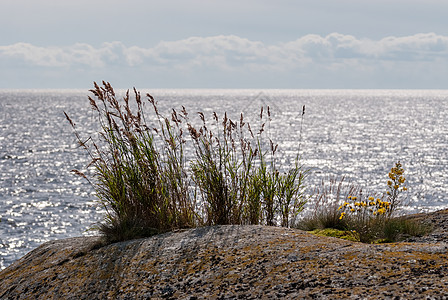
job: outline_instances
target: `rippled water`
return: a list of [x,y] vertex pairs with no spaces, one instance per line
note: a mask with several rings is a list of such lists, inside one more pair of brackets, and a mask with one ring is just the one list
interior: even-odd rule
[[[304,163],[313,169],[309,179],[311,187],[323,177],[344,175],[371,190],[383,191],[387,173],[395,161],[401,160],[405,168],[408,180],[410,210],[434,210],[447,207],[448,184],[448,91],[316,90],[156,90],[151,92],[159,102],[162,108],[180,108],[183,104],[190,112],[203,111],[207,113],[228,111],[233,117],[243,110],[246,116],[258,113],[260,105],[270,105],[274,117],[269,127],[269,133],[284,151],[285,165],[300,145],[300,115],[303,105],[307,105],[300,147]],[[0,96],[0,268],[4,268],[29,251],[48,240],[91,234],[86,229],[101,219],[103,212],[96,204],[91,187],[84,181],[70,173],[70,169],[84,169],[88,157],[78,148],[72,132],[63,114],[65,110],[85,133],[94,132],[94,115],[89,108],[86,91],[8,91],[2,90]]]

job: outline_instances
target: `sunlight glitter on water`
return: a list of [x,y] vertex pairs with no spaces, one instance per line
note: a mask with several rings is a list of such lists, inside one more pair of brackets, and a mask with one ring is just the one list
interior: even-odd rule
[[[213,111],[221,114],[226,110],[231,118],[239,119],[239,113],[244,112],[246,119],[256,122],[262,105],[270,105],[272,113],[272,122],[266,129],[282,151],[281,164],[287,166],[293,162],[299,148],[303,163],[312,169],[309,178],[310,189],[324,178],[335,176],[343,176],[373,191],[384,191],[387,173],[397,159],[401,160],[405,167],[409,189],[409,212],[420,210],[434,210],[447,207],[448,183],[448,91],[269,90],[142,90],[142,94],[149,92],[158,100],[160,111],[167,111],[185,106],[192,116],[198,111],[205,111],[210,118]],[[78,125],[81,132],[95,133],[94,116],[90,109],[85,91],[0,91],[0,270],[45,241],[94,233],[86,230],[100,220],[104,211],[96,201],[91,187],[84,181],[69,172],[73,169],[84,169],[88,161],[86,154],[78,147],[70,127],[63,114],[65,110]],[[302,105],[306,105],[305,121],[300,125]]]

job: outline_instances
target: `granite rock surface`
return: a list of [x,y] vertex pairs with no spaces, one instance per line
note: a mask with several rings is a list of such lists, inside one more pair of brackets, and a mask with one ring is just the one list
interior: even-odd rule
[[[48,242],[32,251],[0,273],[0,299],[448,299],[448,245],[443,227],[446,222],[440,222],[435,232],[436,237],[399,243],[372,245],[353,242],[327,237],[320,237],[295,229],[259,226],[215,226],[168,233],[147,238],[106,245],[102,245],[99,237],[82,237]],[[434,217],[434,224],[448,216],[446,211]]]

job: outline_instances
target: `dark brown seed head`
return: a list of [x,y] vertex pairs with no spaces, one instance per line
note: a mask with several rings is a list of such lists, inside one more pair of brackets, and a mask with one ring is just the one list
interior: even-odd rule
[[71,172],[86,179],[87,179],[86,175],[78,170],[72,169],[74,170],[69,171]]
[[202,120],[203,123],[205,123],[205,118],[203,113],[202,112],[198,112],[199,115],[201,120]]
[[224,127],[226,125],[228,120],[226,111],[224,117],[223,122]]
[[72,127],[75,127],[75,124],[70,118],[65,111],[64,114],[67,120],[68,120]]
[[188,125],[188,129],[192,138],[196,140],[197,139],[201,136],[200,135],[194,127],[189,124]]
[[259,132],[260,135],[264,130],[265,123],[263,123]]
[[95,110],[98,111],[99,111],[99,110],[94,99],[89,96],[88,97],[88,98],[90,102],[91,107]]
[[248,129],[250,133],[252,138],[254,138],[254,135],[252,131],[249,123],[247,123],[248,125]]
[[185,107],[183,105],[182,107],[182,111],[181,111],[185,118],[189,115],[188,114]]

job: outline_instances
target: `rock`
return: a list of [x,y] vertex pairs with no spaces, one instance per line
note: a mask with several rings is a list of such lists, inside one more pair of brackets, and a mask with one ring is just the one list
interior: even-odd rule
[[444,242],[429,243],[404,243],[369,245],[327,237],[320,237],[295,229],[259,226],[215,226],[168,233],[147,238],[117,243],[103,246],[98,237],[73,238],[45,243],[4,270],[0,274],[0,299],[225,299],[296,298],[341,299],[387,298],[406,299],[438,299],[448,294],[448,244]]

